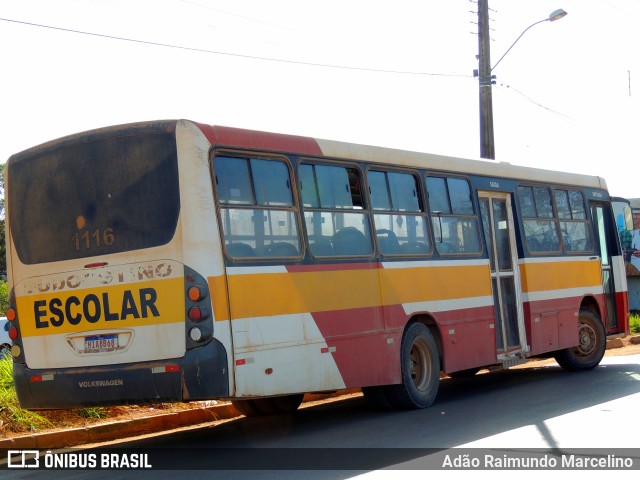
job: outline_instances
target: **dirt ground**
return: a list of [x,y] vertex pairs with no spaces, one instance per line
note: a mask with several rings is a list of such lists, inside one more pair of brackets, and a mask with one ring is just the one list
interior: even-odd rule
[[[79,428],[106,422],[120,421],[170,413],[190,409],[208,407],[227,402],[207,401],[203,402],[179,403],[167,403],[154,405],[140,406],[134,405],[130,406],[108,407],[90,410],[50,410],[36,412],[47,420],[48,424],[38,427],[38,431],[56,430],[74,428]],[[27,427],[22,424],[17,424],[8,420],[4,413],[0,411],[0,438],[9,438],[30,433]],[[604,356],[614,356],[640,354],[640,344],[631,344],[631,337],[620,338],[623,347],[615,348],[608,348]],[[542,360],[531,360],[525,364],[512,368],[526,368],[530,366],[539,366],[556,363],[552,358]],[[101,413],[102,418],[85,416],[90,412]]]

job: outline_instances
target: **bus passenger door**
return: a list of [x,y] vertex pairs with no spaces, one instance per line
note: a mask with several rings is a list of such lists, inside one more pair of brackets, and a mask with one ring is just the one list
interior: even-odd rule
[[602,282],[606,308],[602,313],[602,319],[608,334],[620,333],[624,331],[624,327],[620,328],[620,318],[624,318],[625,312],[623,307],[621,312],[618,308],[616,297],[616,286],[622,283],[622,276],[626,275],[623,264],[619,269],[615,269],[615,262],[621,258],[621,254],[616,233],[616,227],[609,211],[609,207],[606,203],[591,201],[591,210],[594,226],[597,247],[601,262]]
[[525,360],[523,353],[528,350],[526,339],[520,282],[520,275],[517,258],[517,251],[511,198],[508,193],[486,192],[480,192],[480,205],[485,241],[489,252],[492,288],[494,302],[495,318],[496,351],[498,361],[507,367],[520,363]]

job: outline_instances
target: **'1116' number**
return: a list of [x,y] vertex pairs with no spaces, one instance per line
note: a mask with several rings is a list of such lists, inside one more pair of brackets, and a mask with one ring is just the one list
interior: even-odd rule
[[99,229],[92,231],[87,230],[81,233],[80,232],[76,233],[71,237],[76,251],[79,251],[83,248],[87,250],[94,248],[98,248],[102,246],[110,246],[114,244],[115,240],[115,236],[112,228],[107,228],[103,230]]

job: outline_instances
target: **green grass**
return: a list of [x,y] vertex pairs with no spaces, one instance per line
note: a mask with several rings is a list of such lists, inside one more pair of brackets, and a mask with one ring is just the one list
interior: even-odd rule
[[84,418],[89,418],[98,419],[107,418],[109,413],[108,409],[104,407],[88,407],[86,408],[81,408],[77,410],[78,415]]
[[631,314],[630,317],[630,330],[631,334],[640,334],[640,314]]
[[42,416],[34,412],[26,410],[20,408],[14,387],[12,375],[13,371],[13,360],[10,356],[5,356],[0,359],[0,420],[4,426],[8,426],[8,430],[21,431],[27,430],[31,431],[52,426],[51,422]]

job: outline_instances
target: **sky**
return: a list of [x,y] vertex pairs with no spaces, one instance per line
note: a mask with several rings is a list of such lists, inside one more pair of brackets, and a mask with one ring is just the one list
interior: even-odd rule
[[[12,154],[58,137],[103,126],[147,120],[184,118],[204,123],[261,130],[471,158],[480,157],[479,88],[472,71],[478,68],[477,6],[474,0],[131,0],[0,0],[0,162],[5,162]],[[640,0],[490,0],[492,66],[513,45],[494,72],[493,101],[496,160],[521,165],[597,175],[606,179],[611,195],[640,198],[640,134]],[[535,24],[514,43],[527,28],[561,7],[569,14],[560,20]]]

